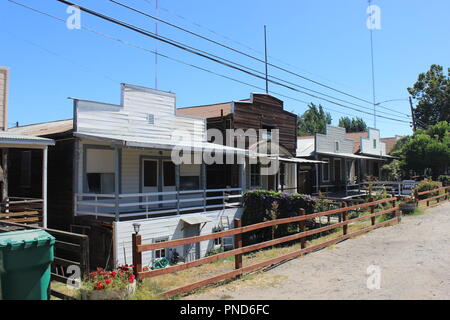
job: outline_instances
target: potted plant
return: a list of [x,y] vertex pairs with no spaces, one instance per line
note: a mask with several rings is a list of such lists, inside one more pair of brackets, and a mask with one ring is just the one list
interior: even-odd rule
[[84,280],[80,291],[82,300],[122,300],[127,298],[134,293],[136,286],[136,281],[133,272],[133,265],[123,265],[112,271],[106,271],[102,268],[97,268],[97,271],[90,273],[87,279]]
[[408,198],[405,202],[401,203],[400,203],[399,207],[402,212],[402,214],[409,214],[413,212],[413,211],[417,209],[417,203],[416,199],[412,198]]

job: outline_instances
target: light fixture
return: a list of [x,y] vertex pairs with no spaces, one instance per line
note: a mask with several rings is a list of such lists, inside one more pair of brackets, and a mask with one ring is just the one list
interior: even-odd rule
[[138,235],[140,228],[140,224],[138,223],[133,223],[133,227],[136,235],[137,233]]

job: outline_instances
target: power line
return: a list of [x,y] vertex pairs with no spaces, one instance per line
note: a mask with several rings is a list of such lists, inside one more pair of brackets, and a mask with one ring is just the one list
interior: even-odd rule
[[[252,69],[245,66],[206,52],[181,43],[168,38],[157,35],[147,30],[105,15],[84,7],[75,5],[81,10],[87,13],[110,22],[144,35],[171,45],[183,50],[210,60],[233,69],[264,80],[264,77],[244,69],[242,68]],[[330,103],[354,110],[360,112],[372,115],[374,115],[365,111],[344,105],[335,102],[294,88],[273,80],[269,80],[270,82],[280,86],[282,86],[291,90],[299,92],[312,97],[326,101]],[[56,0],[67,5],[74,6],[75,4],[65,0]],[[408,122],[405,121],[384,116],[379,116],[379,117],[401,122]],[[262,72],[256,71],[260,73]]]
[[[178,29],[205,40],[240,54],[265,64],[264,60],[226,45],[219,42],[206,37],[197,33],[191,31],[159,18],[153,16],[142,11],[114,0],[108,0],[111,2],[135,12],[147,17],[161,22]],[[353,98],[372,105],[376,102],[371,102],[365,99],[361,98],[337,89],[314,80],[271,63],[268,63],[269,66],[296,76],[303,79],[339,93]]]
[[[224,78],[243,84],[259,89],[263,89],[257,86],[226,76],[220,74],[204,68],[196,66],[192,64],[184,62],[178,59],[173,58],[162,54],[157,53],[157,52],[133,45],[127,41],[122,40],[99,32],[85,27],[82,28],[86,30],[114,40],[119,41],[125,44],[130,45],[130,44],[135,47],[152,53],[177,62],[187,65]],[[49,14],[27,6],[16,2],[11,0],[8,1],[14,3],[31,10],[44,15],[58,20],[62,22],[66,21],[62,19]],[[273,93],[307,104],[307,102],[294,98],[274,92]],[[400,121],[398,120],[385,117],[393,121]],[[336,104],[335,102],[329,101],[330,103]],[[363,112],[364,111],[359,110],[355,110],[359,112]],[[341,105],[347,108],[347,106]],[[365,112],[370,115],[370,113]],[[401,121],[404,122],[406,121]]]

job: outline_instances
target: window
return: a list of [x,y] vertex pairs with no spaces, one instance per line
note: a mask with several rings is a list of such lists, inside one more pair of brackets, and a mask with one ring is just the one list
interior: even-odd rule
[[147,114],[147,120],[148,124],[154,124],[154,115],[152,114]]
[[103,194],[108,193],[114,193],[115,189],[115,163],[114,150],[108,149],[92,148],[88,148],[85,155],[86,159],[86,182],[87,192]]
[[[223,240],[223,238],[217,238],[215,239],[214,240],[214,247],[218,247],[222,246]],[[223,231],[223,228],[219,227],[215,227],[217,228],[213,228],[212,233],[215,233]]]
[[[163,248],[165,249],[158,249],[154,251],[154,259],[165,258],[166,258],[167,248]],[[163,237],[165,238],[158,238],[154,239],[153,243],[159,243],[168,241],[170,239],[167,237]]]
[[114,173],[87,173],[87,177],[88,191],[90,193],[96,193],[103,194],[114,193],[115,189],[114,187],[115,183],[115,177]]
[[21,166],[20,179],[20,183],[21,187],[30,187],[31,183],[31,151],[23,151],[21,154]]
[[335,141],[335,152],[339,152],[339,141]]
[[261,185],[260,164],[251,164],[250,167],[250,186],[253,187],[257,188],[261,186]]
[[377,143],[376,139],[373,139],[373,148],[376,149],[377,147]]
[[175,164],[171,161],[164,161],[163,164],[163,185],[166,186],[174,186],[176,185],[175,178]]
[[158,174],[157,161],[155,160],[147,161],[149,160],[144,160],[143,166],[144,174],[143,172],[144,180],[144,187],[157,187],[157,178]]
[[329,159],[322,159],[322,161],[327,162],[322,164],[322,181],[327,182],[330,180],[329,172],[330,170],[329,163]]
[[262,135],[262,139],[266,139],[268,140],[272,139],[272,131],[274,128],[274,127],[266,125],[264,125],[263,124],[262,129],[265,130],[263,134]]
[[181,165],[180,166],[180,190],[196,190],[200,189],[200,165],[190,164],[183,164]]

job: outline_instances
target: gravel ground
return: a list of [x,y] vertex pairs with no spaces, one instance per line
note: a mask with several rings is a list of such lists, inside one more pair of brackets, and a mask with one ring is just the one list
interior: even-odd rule
[[[404,217],[400,225],[378,229],[369,233],[325,249],[288,262],[265,273],[260,273],[257,277],[276,277],[282,280],[271,286],[262,288],[247,280],[234,281],[234,285],[230,284],[209,289],[198,294],[185,297],[189,299],[243,299],[248,300],[271,299],[365,299],[450,299],[450,202],[428,210],[423,215]],[[380,289],[368,289],[368,280],[377,278],[368,274],[368,266],[378,266],[380,271]],[[241,283],[236,287],[236,281]]]

